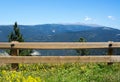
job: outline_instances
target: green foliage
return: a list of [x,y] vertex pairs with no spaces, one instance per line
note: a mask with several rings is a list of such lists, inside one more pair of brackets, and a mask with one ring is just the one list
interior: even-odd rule
[[19,55],[22,56],[31,56],[30,53],[32,53],[32,50],[27,50],[29,49],[25,50],[20,50],[20,51]]
[[13,28],[13,32],[11,32],[8,38],[10,43],[12,41],[24,42],[24,40],[22,34],[21,35],[20,30],[17,24],[17,23],[16,21],[13,27],[15,28]]
[[[17,24],[17,22],[15,22],[14,26],[12,27],[14,27],[12,32],[8,35],[8,41],[11,42],[13,41],[24,42],[24,38],[23,37]],[[30,53],[33,51],[31,50],[19,50],[19,55],[24,56],[30,56]],[[10,54],[10,53],[9,49],[7,52]]]
[[[75,51],[79,54],[77,55],[85,56],[83,55],[88,55],[89,53],[90,52],[86,49],[78,49]],[[85,39],[81,37],[79,40],[79,42],[87,42],[86,39]]]
[[113,65],[109,65],[109,66],[105,63],[96,63],[98,64],[92,63],[86,63],[88,64],[82,63],[68,63],[64,64],[19,64],[19,70],[17,71],[9,71],[9,66],[6,66],[0,67],[0,82],[24,82],[24,77],[27,80],[29,80],[31,76],[31,78],[35,81],[29,81],[31,82],[62,82],[120,82],[120,77],[119,79],[120,71],[120,64],[118,63],[114,63]]

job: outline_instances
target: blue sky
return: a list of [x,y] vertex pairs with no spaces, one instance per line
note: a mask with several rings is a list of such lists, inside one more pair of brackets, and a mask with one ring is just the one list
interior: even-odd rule
[[92,24],[96,24],[101,25],[108,26],[120,29],[120,0],[0,0],[0,25],[5,25],[14,24],[15,20],[16,22],[17,20],[18,24],[27,25],[44,24],[53,23],[81,23]]

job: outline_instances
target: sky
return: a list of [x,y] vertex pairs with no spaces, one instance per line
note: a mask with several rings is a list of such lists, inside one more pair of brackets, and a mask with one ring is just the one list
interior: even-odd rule
[[120,29],[120,0],[0,0],[0,25],[8,25],[13,24],[17,21],[18,24],[23,25],[28,25],[45,24],[58,24],[56,23],[65,24],[84,24],[95,24],[112,27],[115,28]]

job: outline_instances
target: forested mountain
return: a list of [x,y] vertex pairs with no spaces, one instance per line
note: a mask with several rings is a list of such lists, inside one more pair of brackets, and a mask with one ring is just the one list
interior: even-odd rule
[[[94,41],[92,42],[96,41],[100,42],[101,41],[120,41],[120,30],[108,27],[103,26],[99,26],[95,25],[97,26],[81,25],[74,25],[70,24],[66,25],[62,24],[46,24],[42,25],[36,25],[32,26],[31,24],[31,26],[25,25],[19,25],[19,27],[22,33],[24,38],[25,38],[25,41],[35,41],[39,42],[43,41],[47,42],[51,41],[55,42],[53,41],[61,42],[66,41],[71,42],[75,41],[74,42],[78,41],[80,37],[83,37],[87,39],[87,41]],[[5,25],[7,26],[0,25],[0,41],[6,41],[8,40],[8,36],[10,32],[11,32],[13,28],[12,27],[14,26],[10,25]]]

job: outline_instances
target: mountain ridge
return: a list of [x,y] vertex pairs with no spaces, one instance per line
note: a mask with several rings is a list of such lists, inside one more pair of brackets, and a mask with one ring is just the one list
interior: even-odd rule
[[[97,26],[92,26],[85,24],[87,25],[80,24],[82,25],[74,24],[66,24],[68,25],[60,24],[41,24],[39,25],[19,25],[19,27],[23,36],[25,39],[25,41],[31,41],[29,42],[34,41],[32,42],[37,41],[41,41],[39,42],[43,41],[48,42],[54,41],[52,42],[56,41],[60,42],[60,41],[64,42],[63,41],[67,42],[65,41],[78,41],[80,37],[84,37],[90,41],[105,41],[109,40],[118,41],[118,37],[116,37],[116,35],[119,36],[120,32],[120,30],[118,29],[113,28],[104,26],[96,25]],[[11,25],[0,25],[0,41],[5,41],[6,43],[7,39],[7,38],[9,34],[13,29],[12,27],[14,26]],[[77,39],[73,40],[69,38],[75,38],[76,36],[76,38]],[[106,39],[106,37],[109,39],[105,40],[104,39]],[[94,36],[92,35],[96,35],[96,37]],[[97,39],[99,40],[95,40],[95,38]],[[92,38],[93,40],[89,39]],[[65,39],[68,38],[68,40]],[[63,37],[65,38],[60,38]],[[99,39],[102,38],[103,38],[103,39]],[[110,39],[113,38],[115,39]],[[102,37],[101,35],[102,33]],[[115,37],[117,38],[114,38]]]

